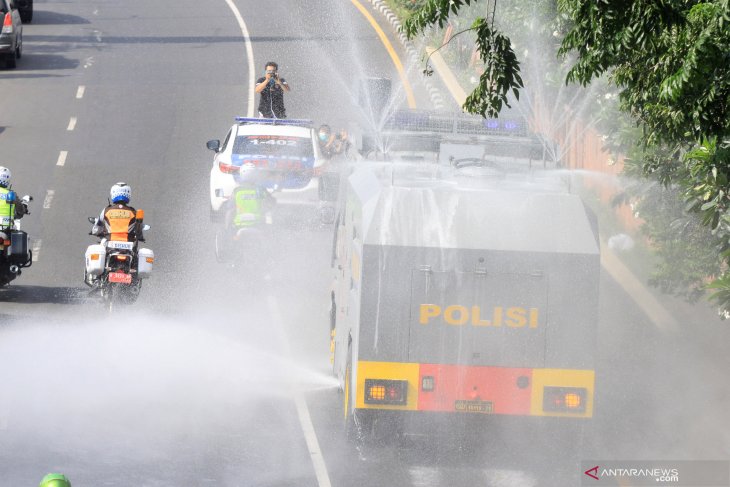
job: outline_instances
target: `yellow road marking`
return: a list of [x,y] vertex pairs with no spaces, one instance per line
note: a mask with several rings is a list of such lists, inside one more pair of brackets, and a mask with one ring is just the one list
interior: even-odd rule
[[680,328],[678,321],[671,314],[634,274],[623,263],[611,250],[603,250],[601,253],[601,265],[609,274],[612,278],[618,282],[628,295],[645,314],[657,328],[664,332],[673,333],[678,332]]
[[432,48],[427,47],[426,50],[430,57],[431,62],[454,99],[460,107],[464,105],[467,97],[466,93],[456,78],[439,52]]
[[352,4],[358,9],[369,22],[378,35],[381,41],[385,47],[393,62],[398,72],[406,93],[407,100],[409,108],[416,108],[416,103],[412,88],[407,78],[407,74],[399,57],[383,30],[380,27],[377,22],[364,6],[357,0],[351,0]]

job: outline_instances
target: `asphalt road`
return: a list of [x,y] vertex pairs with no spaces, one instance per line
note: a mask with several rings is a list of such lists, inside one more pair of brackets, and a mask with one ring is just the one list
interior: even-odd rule
[[[32,212],[22,223],[36,243],[38,261],[0,295],[0,486],[34,485],[47,471],[65,471],[76,486],[254,485],[291,486],[323,485],[302,427],[298,398],[304,398],[331,484],[337,486],[550,486],[577,483],[580,469],[567,455],[533,436],[499,432],[466,447],[458,433],[452,438],[420,438],[379,448],[355,448],[343,439],[341,398],[329,373],[328,312],[330,228],[281,229],[233,269],[215,263],[207,195],[210,154],[203,145],[210,138],[223,138],[234,117],[248,110],[248,59],[239,27],[225,0],[205,2],[159,0],[147,1],[70,0],[63,2],[37,2],[33,25],[26,26],[24,56],[16,70],[0,70],[0,162],[13,170],[15,190],[35,195]],[[705,309],[677,305],[671,310],[684,327],[673,333],[660,331],[615,280],[604,274],[602,285],[596,420],[582,458],[628,459],[729,458],[728,385],[721,372],[730,370],[724,347],[730,335]],[[357,107],[356,81],[363,76],[399,77],[374,29],[349,1],[235,0],[250,32],[256,75],[272,59],[293,87],[286,100],[289,115],[342,126],[367,117]],[[89,243],[87,216],[96,215],[105,203],[109,186],[120,179],[134,187],[133,203],[147,212],[148,245],[156,251],[156,270],[134,309],[109,317],[97,302],[87,299],[81,280],[84,249]],[[422,84],[412,77],[418,107],[429,105]],[[387,32],[384,18],[372,12]]]

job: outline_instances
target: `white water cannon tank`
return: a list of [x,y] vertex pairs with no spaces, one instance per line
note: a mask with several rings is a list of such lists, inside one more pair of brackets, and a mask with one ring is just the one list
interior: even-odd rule
[[103,245],[97,244],[88,245],[85,255],[86,274],[97,276],[101,275],[104,271],[106,258],[106,249]]
[[154,263],[154,252],[150,249],[144,248],[140,248],[138,252],[138,269],[137,269],[139,278],[146,278],[150,276],[152,272]]

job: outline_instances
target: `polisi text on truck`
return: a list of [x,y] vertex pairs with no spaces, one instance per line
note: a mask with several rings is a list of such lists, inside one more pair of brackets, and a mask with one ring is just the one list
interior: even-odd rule
[[518,328],[524,327],[537,328],[539,321],[539,310],[535,308],[513,307],[496,306],[491,309],[491,313],[479,306],[450,305],[445,307],[434,304],[421,304],[419,308],[419,322],[423,325],[429,324],[432,319],[441,317],[446,324],[457,326],[469,324],[476,327],[503,326]]

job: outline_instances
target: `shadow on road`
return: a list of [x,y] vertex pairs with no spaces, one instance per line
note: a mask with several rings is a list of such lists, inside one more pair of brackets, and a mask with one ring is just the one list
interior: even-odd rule
[[88,288],[64,287],[40,286],[26,286],[20,285],[9,287],[4,289],[0,289],[0,302],[26,304],[40,304],[45,303],[73,305],[71,304],[82,304],[88,300]]
[[[64,77],[67,75],[45,74],[24,74],[21,72],[15,72],[18,74],[7,74],[7,72],[3,72],[2,79],[24,79],[43,78],[60,77]],[[1,134],[5,127],[0,127],[0,132]]]
[[67,24],[88,24],[91,22],[85,18],[75,15],[39,10],[34,10],[33,15],[33,25]]
[[[18,78],[23,77],[44,77],[49,75],[41,76],[34,74],[23,74],[24,71],[36,70],[75,69],[79,64],[78,59],[72,59],[56,54],[42,54],[35,52],[28,52],[24,49],[24,54],[22,59],[18,61],[18,67],[15,73],[14,77]],[[7,77],[4,74],[3,78]]]
[[[114,44],[198,44],[205,46],[213,44],[223,44],[227,43],[236,44],[241,42],[240,36],[112,36],[101,35],[99,37],[92,35],[62,35],[28,34],[24,36],[24,43],[64,43],[80,45],[89,44],[97,45]],[[331,36],[324,35],[320,36],[255,36],[251,38],[251,42],[277,43],[328,42],[342,42],[345,38],[341,36]]]

